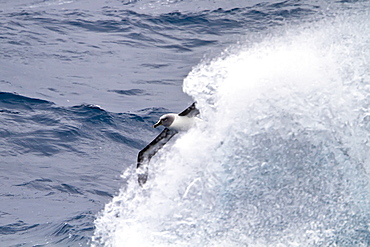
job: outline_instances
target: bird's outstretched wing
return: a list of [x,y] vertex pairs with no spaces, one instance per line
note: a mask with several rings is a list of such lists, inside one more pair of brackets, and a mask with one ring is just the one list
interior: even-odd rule
[[184,116],[193,117],[198,115],[199,114],[199,110],[198,110],[195,105],[196,103],[195,101],[193,104],[186,109],[177,115],[182,116]]
[[142,185],[146,183],[148,176],[148,164],[151,158],[170,140],[177,132],[176,130],[171,130],[167,128],[165,128],[154,140],[143,149],[139,152],[137,160],[138,177],[138,181],[140,185]]
[[[150,159],[177,133],[178,131],[165,128],[154,140],[143,149],[139,152],[137,160],[138,181],[141,186],[146,183],[148,176],[148,167]],[[195,107],[196,102],[195,102],[182,112],[177,115],[181,116],[194,117],[199,114],[199,110]]]

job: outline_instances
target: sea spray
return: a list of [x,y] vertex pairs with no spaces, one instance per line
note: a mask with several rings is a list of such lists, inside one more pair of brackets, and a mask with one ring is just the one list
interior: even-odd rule
[[124,175],[128,183],[97,218],[93,245],[118,246],[248,246],[291,246],[295,245],[316,246],[365,246],[370,244],[369,219],[369,144],[369,76],[368,63],[370,56],[368,43],[370,31],[367,13],[354,16],[344,15],[294,27],[284,27],[279,32],[253,44],[253,40],[248,40],[248,46],[239,45],[210,61],[205,61],[196,66],[184,81],[184,91],[197,101],[203,122],[188,132],[180,135],[163,149],[151,160],[149,182],[142,188],[137,185],[135,169],[129,169]]

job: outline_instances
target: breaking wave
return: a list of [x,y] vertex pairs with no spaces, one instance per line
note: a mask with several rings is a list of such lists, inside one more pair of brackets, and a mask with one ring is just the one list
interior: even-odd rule
[[369,215],[370,204],[368,172],[370,168],[369,145],[370,117],[369,38],[370,30],[368,13],[358,11],[355,16],[346,13],[312,23],[280,28],[278,34],[256,37],[248,36],[245,41],[228,49],[217,58],[203,61],[193,69],[184,81],[184,91],[196,100],[204,121],[195,128],[177,138],[158,153],[151,161],[149,181],[143,189],[137,185],[134,165],[122,175],[128,182],[106,207],[96,221],[96,230],[92,245],[119,246],[290,246],[296,245],[315,246],[370,246]]

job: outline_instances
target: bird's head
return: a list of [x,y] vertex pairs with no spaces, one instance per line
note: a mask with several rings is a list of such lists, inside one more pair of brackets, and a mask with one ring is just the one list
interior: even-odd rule
[[173,123],[176,117],[176,114],[173,114],[169,113],[171,114],[166,114],[160,117],[159,121],[152,126],[155,128],[159,126],[162,125],[167,128]]

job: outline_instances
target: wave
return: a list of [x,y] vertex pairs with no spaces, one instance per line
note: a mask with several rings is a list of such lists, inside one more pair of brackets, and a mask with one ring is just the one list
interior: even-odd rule
[[129,123],[138,126],[144,126],[148,122],[153,122],[159,113],[152,109],[151,111],[143,110],[147,115],[143,117],[141,112],[136,113],[111,113],[95,105],[84,104],[70,107],[60,107],[51,102],[45,100],[26,97],[14,93],[4,92],[0,92],[0,119],[10,127],[0,129],[0,136],[6,139],[7,145],[0,152],[2,156],[23,154],[24,153],[32,153],[44,156],[54,155],[59,153],[68,152],[74,153],[78,155],[85,155],[85,150],[90,150],[81,146],[88,145],[93,141],[105,141],[122,144],[129,148],[133,148],[138,149],[145,145],[130,129]]
[[368,169],[369,171],[369,83],[367,43],[369,30],[368,13],[359,12],[345,12],[335,17],[311,23],[281,28],[278,33],[237,45],[227,50],[216,59],[204,61],[194,68],[184,81],[184,91],[197,101],[203,121],[199,126],[182,135],[158,153],[151,161],[149,182],[143,189],[137,185],[135,169],[130,168],[122,175],[129,182],[104,210],[95,222],[94,245],[117,246],[249,246],[303,245],[307,246],[336,245],[370,245],[370,232],[368,228],[370,203]]

